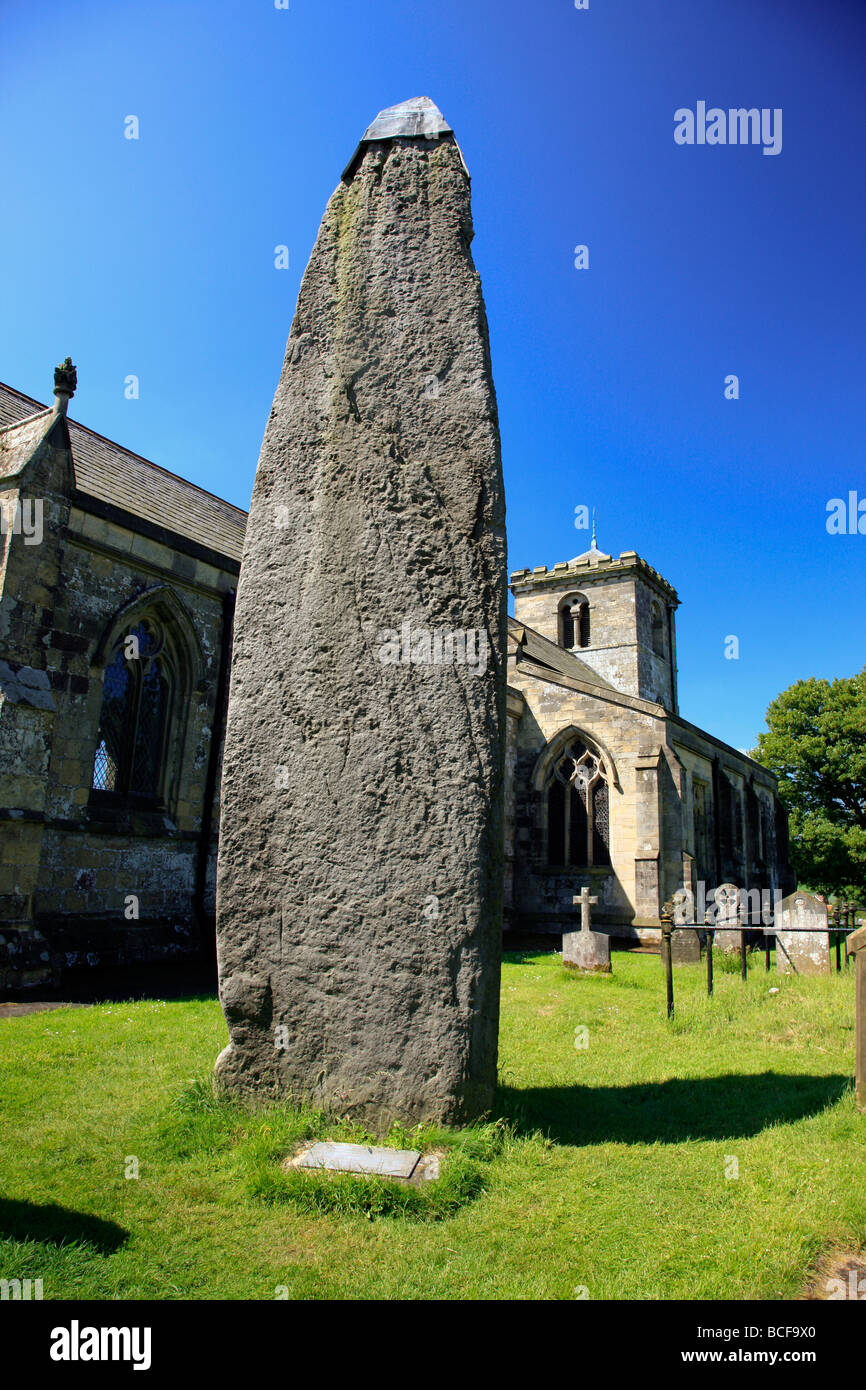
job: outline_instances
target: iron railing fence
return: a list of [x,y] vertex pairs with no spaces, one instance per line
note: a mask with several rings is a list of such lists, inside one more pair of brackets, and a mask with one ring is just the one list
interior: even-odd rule
[[[774,942],[778,951],[777,932],[774,920],[760,927],[743,925],[738,915],[712,923],[693,922],[675,923],[673,902],[667,902],[662,909],[662,935],[661,956],[665,974],[668,1018],[674,1011],[673,966],[672,937],[676,931],[697,932],[706,955],[706,976],[708,997],[713,995],[713,960],[715,932],[740,933],[739,951],[741,962],[741,979],[748,980],[748,951],[755,938],[763,938],[766,973],[771,970],[771,952]],[[828,904],[828,922],[827,933],[835,950],[836,973],[849,970],[849,957],[846,938],[857,929],[856,908],[854,903]],[[816,928],[798,928],[785,926],[784,934],[816,934]]]

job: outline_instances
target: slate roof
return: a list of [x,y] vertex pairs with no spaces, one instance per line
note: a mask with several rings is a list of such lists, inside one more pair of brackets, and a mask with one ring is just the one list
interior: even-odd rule
[[50,429],[56,418],[51,410],[44,410],[19,422],[0,420],[0,452],[2,452],[2,473],[4,478],[10,478],[20,473],[26,466]]
[[[247,512],[111,441],[69,418],[68,423],[77,487],[79,491],[174,532],[229,558],[241,561]],[[0,382],[0,428],[14,424],[49,408]]]
[[518,643],[522,656],[538,666],[546,667],[555,673],[608,690],[615,690],[614,686],[583,661],[543,636],[535,630],[509,616],[508,621],[508,635]]

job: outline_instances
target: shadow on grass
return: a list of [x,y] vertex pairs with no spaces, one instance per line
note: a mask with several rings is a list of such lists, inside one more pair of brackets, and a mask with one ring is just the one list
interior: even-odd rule
[[132,966],[65,969],[58,985],[36,987],[25,995],[18,991],[0,990],[0,1003],[9,1002],[16,1006],[13,1016],[34,1012],[50,1004],[88,1004],[108,1002],[116,1003],[149,999],[191,1002],[204,1002],[217,996],[216,964],[206,961]]
[[0,1198],[0,1238],[12,1239],[21,1241],[30,1240],[58,1246],[87,1243],[101,1253],[110,1254],[120,1248],[129,1238],[129,1231],[113,1222],[52,1203],[41,1205],[26,1201]]
[[557,1143],[575,1145],[606,1143],[677,1143],[686,1140],[717,1140],[752,1136],[774,1124],[792,1123],[816,1114],[839,1099],[851,1085],[849,1076],[783,1075],[767,1072],[756,1074],[735,1074],[620,1086],[572,1086],[525,1088],[499,1087],[499,1111],[522,1133],[540,1130]]

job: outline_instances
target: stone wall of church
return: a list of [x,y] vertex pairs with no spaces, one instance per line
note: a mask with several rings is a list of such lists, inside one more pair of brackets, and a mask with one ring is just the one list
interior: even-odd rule
[[778,802],[775,779],[762,767],[732,750],[708,744],[693,727],[683,724],[673,730],[672,748],[683,770],[682,787],[684,835],[684,848],[693,866],[694,882],[702,881],[708,888],[727,882],[751,890],[790,891],[794,885],[787,859],[787,845],[777,843]]
[[505,805],[504,810],[505,832],[504,863],[504,912],[506,924],[510,924],[513,916],[516,800],[516,778],[520,722],[525,710],[525,703],[521,694],[509,687],[507,694],[506,747],[505,760]]
[[[669,607],[656,592],[645,583],[638,581],[635,585],[634,603],[637,640],[637,685],[631,692],[644,699],[663,704],[667,709],[676,710],[671,650],[675,642],[673,616]],[[653,634],[653,612],[658,614],[661,624],[661,652],[656,652]]]
[[[540,670],[510,661],[508,685],[522,692],[526,705],[517,730],[515,763],[513,905],[510,924],[525,932],[561,932],[574,924],[573,897],[585,883],[600,900],[592,915],[597,923],[615,928],[617,935],[657,938],[662,906],[682,885],[693,887],[702,878],[708,890],[726,881],[748,889],[781,888],[786,892],[793,886],[785,847],[776,841],[776,788],[773,776],[744,756],[661,709],[640,700],[578,686],[577,682],[543,680]],[[613,775],[610,790],[610,867],[594,867],[562,873],[545,863],[545,789],[538,771],[547,766],[558,735],[572,728],[605,756]]]
[[[658,922],[657,898],[648,904],[638,865],[643,857],[658,857],[658,845],[648,845],[640,817],[645,800],[638,786],[638,762],[644,749],[656,749],[664,739],[664,715],[625,697],[610,699],[524,674],[519,663],[509,668],[509,684],[521,690],[527,703],[517,740],[515,815],[514,922],[527,931],[562,931],[574,917],[572,898],[586,882],[600,901],[593,913],[597,922],[627,928],[638,919],[652,925]],[[543,862],[542,791],[533,783],[539,760],[554,737],[569,726],[583,733],[607,756],[613,776],[610,788],[610,868],[594,867],[565,874],[553,871]],[[680,863],[672,860],[672,867],[679,872]]]
[[637,695],[639,675],[637,646],[634,585],[620,578],[606,582],[597,579],[591,584],[582,583],[580,574],[575,573],[573,583],[529,589],[515,586],[515,618],[558,644],[558,611],[561,600],[572,593],[586,594],[590,608],[590,638],[588,646],[574,650],[577,656],[617,689]]
[[[176,545],[138,531],[134,518],[77,494],[58,532],[22,556],[2,649],[19,657],[6,665],[13,678],[29,668],[36,672],[48,698],[44,709],[16,701],[17,757],[6,767],[0,887],[0,986],[31,985],[62,968],[181,958],[211,951],[221,748],[211,748],[225,721],[217,698],[226,627],[227,596],[237,585],[237,566],[178,537]],[[119,637],[144,615],[153,614],[188,654],[184,689],[176,691],[165,752],[167,797],[161,810],[100,803],[92,791],[105,666]],[[24,621],[23,599],[35,596],[36,621]],[[0,721],[0,734],[13,726]]]
[[[556,643],[560,643],[559,614],[561,604],[580,594],[589,604],[589,645],[574,648],[574,654],[621,693],[662,704],[675,712],[675,594],[632,552],[626,552],[620,559],[598,564],[557,565],[550,571],[519,572],[512,585],[515,601],[515,619]],[[653,631],[653,611],[655,607],[660,617],[662,648],[656,652]]]

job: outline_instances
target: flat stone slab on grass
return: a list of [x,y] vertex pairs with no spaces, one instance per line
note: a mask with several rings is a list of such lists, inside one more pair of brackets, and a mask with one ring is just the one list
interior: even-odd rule
[[285,1162],[286,1168],[317,1169],[361,1175],[375,1176],[404,1181],[436,1178],[440,1175],[437,1155],[423,1156],[420,1151],[407,1151],[340,1142],[316,1142]]

